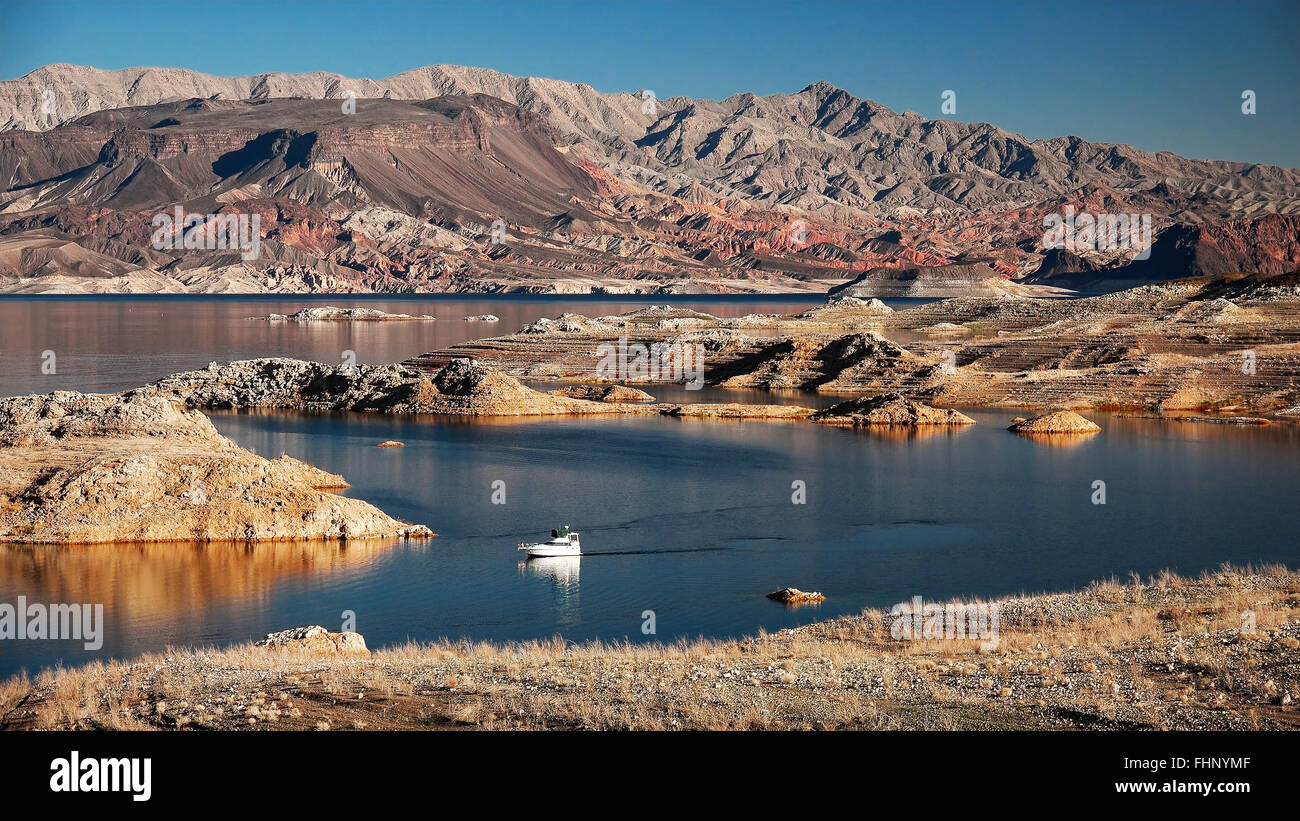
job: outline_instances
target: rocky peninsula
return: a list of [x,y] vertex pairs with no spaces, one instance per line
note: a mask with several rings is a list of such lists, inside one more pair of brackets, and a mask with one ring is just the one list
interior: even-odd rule
[[120,394],[92,395],[68,392],[0,399],[0,542],[83,544],[110,542],[342,540],[432,536],[427,527],[399,522],[366,502],[336,494],[348,486],[344,479],[284,455],[271,460],[245,450],[220,434],[206,417],[149,388]]
[[655,415],[765,419],[805,418],[813,409],[798,406],[754,404],[659,403],[642,391],[615,385],[574,387],[547,392],[531,388],[514,377],[473,359],[454,359],[435,371],[403,365],[362,365],[349,367],[285,358],[274,358],[211,364],[205,369],[174,374],[145,388],[195,409],[273,409],[312,412],[341,411],[474,417],[533,417],[611,415]]

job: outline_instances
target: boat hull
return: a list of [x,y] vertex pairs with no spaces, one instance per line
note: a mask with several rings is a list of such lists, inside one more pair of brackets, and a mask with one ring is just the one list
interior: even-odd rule
[[526,555],[531,558],[568,557],[581,555],[580,548],[572,546],[556,546],[541,544],[536,545],[531,545],[525,548]]

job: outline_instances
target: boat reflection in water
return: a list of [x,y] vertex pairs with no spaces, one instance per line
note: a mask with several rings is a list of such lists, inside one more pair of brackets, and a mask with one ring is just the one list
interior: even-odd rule
[[581,621],[579,587],[581,557],[577,556],[531,558],[518,564],[521,576],[546,579],[550,581],[556,594],[557,618],[563,624],[577,624]]
[[534,558],[519,563],[520,573],[549,579],[558,591],[576,593],[579,585],[581,556]]

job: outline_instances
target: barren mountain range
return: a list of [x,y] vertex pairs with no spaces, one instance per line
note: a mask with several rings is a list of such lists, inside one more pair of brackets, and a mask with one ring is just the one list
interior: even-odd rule
[[[822,82],[788,95],[739,94],[720,101],[655,97],[648,91],[603,93],[581,84],[451,66],[431,66],[377,81],[321,73],[221,78],[181,69],[102,70],[60,64],[0,85],[0,290],[32,292],[412,292],[416,291],[717,292],[823,291],[853,282],[853,293],[925,294],[958,283],[973,290],[1011,278],[1027,290],[1047,286],[1093,290],[1178,277],[1244,271],[1275,275],[1300,268],[1300,170],[1197,159],[1068,137],[1033,141],[985,123],[961,123],[896,112]],[[1044,217],[1067,209],[1098,214],[1150,214],[1156,238],[1149,259],[1133,260],[1133,251],[1044,249]],[[159,248],[153,218],[180,206],[184,214],[258,215],[257,256],[229,248]]]

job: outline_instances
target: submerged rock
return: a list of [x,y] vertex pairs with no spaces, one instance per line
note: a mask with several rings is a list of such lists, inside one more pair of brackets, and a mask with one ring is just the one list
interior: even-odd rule
[[691,403],[687,404],[665,404],[653,406],[663,415],[682,418],[795,420],[808,418],[814,411],[810,408],[794,405],[759,405],[735,403]]
[[856,426],[917,426],[930,425],[959,426],[975,424],[975,420],[955,410],[935,408],[909,399],[898,393],[888,393],[877,396],[852,399],[821,410],[812,415],[812,420],[820,423]]
[[1179,422],[1238,425],[1247,425],[1264,426],[1272,424],[1270,420],[1262,417],[1240,416],[1225,416],[1221,417],[1205,416],[1174,416],[1169,418]]
[[1029,419],[1018,419],[1009,426],[1008,430],[1019,433],[1058,434],[1087,434],[1099,432],[1101,428],[1091,421],[1072,411],[1058,411],[1040,415]]
[[826,597],[819,592],[806,592],[792,587],[788,587],[766,594],[767,598],[787,604],[798,604],[818,602],[824,601]]

